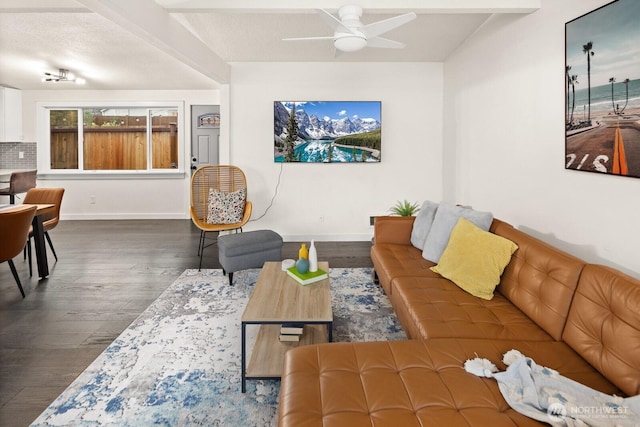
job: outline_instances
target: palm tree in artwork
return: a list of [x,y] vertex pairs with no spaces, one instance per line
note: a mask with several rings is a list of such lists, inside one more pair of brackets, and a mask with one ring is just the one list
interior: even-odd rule
[[567,92],[567,120],[566,127],[568,131],[573,125],[573,119],[575,107],[575,85],[579,83],[577,79],[579,76],[570,74],[572,66],[566,66],[567,89],[566,94]]
[[588,74],[588,122],[591,123],[590,111],[591,95],[590,72],[591,69],[590,58],[595,54],[592,50],[593,46],[593,42],[589,40],[583,47],[583,53],[587,53],[587,58],[588,66],[587,70]]
[[572,102],[570,120],[571,124],[573,121],[574,114],[575,108],[575,85],[580,83],[577,81],[578,76],[576,75],[571,75],[570,78],[571,87],[572,91]]
[[566,97],[567,95],[566,110],[566,121],[567,127],[569,127],[571,123],[570,116],[570,94],[569,92],[571,84],[570,75],[571,66],[566,66],[565,72],[566,71],[567,86]]
[[612,77],[608,80],[611,84],[611,97],[613,110],[615,115],[622,115],[624,112],[628,103],[628,85],[630,81],[628,78],[623,81],[624,85],[625,83],[626,93],[625,102],[624,106],[620,109],[619,105],[615,105],[614,95],[614,91],[613,86],[616,80],[615,77]]
[[626,90],[626,97],[624,107],[620,110],[620,114],[623,114],[626,107],[628,103],[628,96],[629,98],[628,91],[629,91],[628,87],[630,80],[629,78],[626,78],[623,83],[625,84]]
[[611,84],[611,95],[612,107],[615,115],[616,114],[618,113],[616,109],[614,98],[614,84],[616,80],[615,77],[611,77],[609,80],[609,81]]

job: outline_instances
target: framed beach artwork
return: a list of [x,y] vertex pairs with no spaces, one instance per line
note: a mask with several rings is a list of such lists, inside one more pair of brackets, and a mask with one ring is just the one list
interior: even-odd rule
[[379,163],[381,159],[381,101],[274,101],[274,161],[292,163]]
[[570,21],[565,24],[565,168],[575,170],[634,177],[640,177],[640,0],[617,0]]

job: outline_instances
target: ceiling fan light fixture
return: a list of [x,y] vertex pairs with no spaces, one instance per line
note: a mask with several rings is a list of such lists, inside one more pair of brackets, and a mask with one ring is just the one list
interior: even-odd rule
[[364,48],[367,44],[367,39],[363,35],[353,34],[344,34],[339,37],[335,38],[334,44],[335,48],[341,51],[346,52],[352,52],[360,50]]
[[316,9],[325,22],[334,31],[333,36],[320,36],[288,38],[282,40],[300,41],[317,40],[332,40],[337,53],[358,51],[366,47],[397,49],[404,48],[406,44],[383,38],[379,36],[411,21],[418,16],[412,12],[364,25],[360,19],[362,15],[362,7],[355,5],[345,5],[338,10],[339,19],[324,9]]

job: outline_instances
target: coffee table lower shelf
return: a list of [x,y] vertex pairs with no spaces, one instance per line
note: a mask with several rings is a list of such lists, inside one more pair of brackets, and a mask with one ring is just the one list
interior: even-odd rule
[[[284,355],[289,349],[304,345],[330,342],[332,322],[324,322],[320,324],[305,324],[303,333],[299,341],[291,342],[283,342],[279,340],[280,330],[281,324],[260,324],[260,328],[254,345],[252,350],[250,359],[243,376],[242,387],[242,392],[245,392],[245,381],[250,379],[252,380],[263,379],[280,379],[282,374],[283,368]],[[251,322],[242,322],[243,336],[245,333],[247,324],[256,324]],[[246,346],[245,336],[243,337],[243,346]]]

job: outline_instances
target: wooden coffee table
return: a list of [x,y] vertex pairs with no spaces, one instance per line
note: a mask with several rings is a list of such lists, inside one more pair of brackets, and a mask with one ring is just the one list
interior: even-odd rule
[[[332,329],[333,317],[331,304],[330,283],[328,278],[306,286],[301,285],[282,271],[280,262],[266,262],[263,267],[241,319],[242,337],[242,393],[246,392],[246,379],[279,379],[282,374],[284,355],[287,350],[298,346],[332,341]],[[281,323],[304,323],[304,331],[298,342],[281,342],[279,339]],[[247,354],[246,327],[252,324],[261,325],[254,344],[248,366],[246,362]],[[319,262],[319,268],[329,272],[328,262]]]

